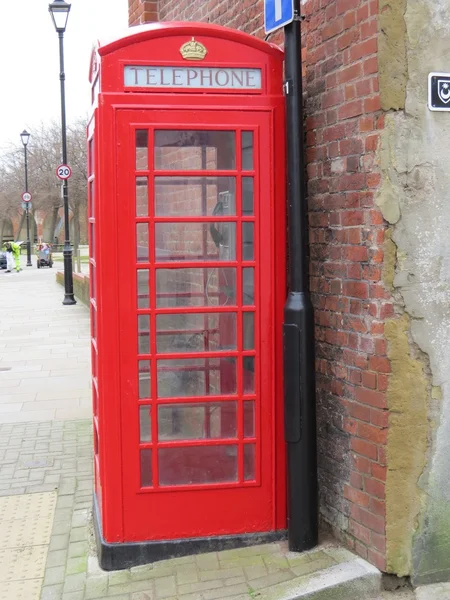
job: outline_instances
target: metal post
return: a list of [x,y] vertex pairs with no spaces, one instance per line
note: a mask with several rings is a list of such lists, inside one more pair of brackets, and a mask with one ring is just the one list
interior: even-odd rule
[[[73,271],[72,250],[70,242],[68,188],[68,182],[64,179],[63,184],[64,229],[65,227],[65,234],[63,255],[64,261],[64,278],[65,296],[63,302],[64,305],[71,305],[76,304],[73,289]],[[59,43],[60,71],[61,107],[62,148],[62,160],[63,164],[67,164],[67,150],[66,127],[65,100],[65,83],[64,62],[63,31],[58,31]]]
[[[32,266],[31,257],[31,246],[30,237],[29,214],[29,202],[26,202],[26,217],[27,239],[27,261],[26,266]],[[25,181],[25,192],[28,192],[28,176],[27,153],[27,144],[24,144]]]
[[305,551],[318,544],[318,504],[317,481],[314,345],[314,318],[308,283],[307,228],[307,206],[305,194],[303,140],[303,119],[301,50],[300,0],[294,0],[294,21],[285,27],[285,80],[287,132],[287,187],[289,242],[289,292],[284,312],[285,437],[287,444],[288,474],[288,538],[290,551]]

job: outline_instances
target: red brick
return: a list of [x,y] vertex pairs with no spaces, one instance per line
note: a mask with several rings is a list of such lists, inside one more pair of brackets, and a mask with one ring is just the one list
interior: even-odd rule
[[378,377],[378,390],[381,391],[387,391],[389,383],[389,378],[388,376],[383,374],[379,374]]
[[356,538],[366,544],[370,544],[371,542],[370,540],[372,531],[359,523],[351,519],[349,521],[349,532]]
[[366,152],[372,152],[376,151],[378,145],[379,139],[379,134],[373,134],[375,135],[370,135],[366,137],[365,144],[365,148]]
[[387,440],[387,429],[382,429],[372,424],[363,423],[359,423],[357,429],[357,435],[361,438],[374,443],[375,444],[385,444]]
[[373,356],[375,357],[370,357],[369,362],[369,369],[378,373],[391,373],[391,368],[390,359],[378,356]]
[[367,547],[365,545],[358,541],[356,541],[354,545],[354,551],[360,556],[364,559],[367,559],[368,551]]
[[368,551],[367,560],[370,562],[382,572],[386,572],[386,559],[383,555],[376,551],[369,548]]
[[[363,386],[372,389],[376,389],[377,387],[377,377],[376,373],[370,372],[364,372],[362,375],[362,380]],[[369,363],[370,365],[370,360]]]
[[369,98],[364,99],[364,112],[366,113],[375,112],[381,110],[381,99],[379,95],[376,95],[375,97]]
[[369,288],[367,283],[361,282],[354,282],[348,281],[350,282],[344,282],[343,287],[343,291],[344,295],[352,297],[361,298],[368,298],[369,296],[368,292]]
[[359,124],[359,130],[364,133],[366,132],[373,131],[375,127],[375,120],[373,116],[365,116],[360,119]]
[[364,488],[367,493],[378,498],[383,500],[385,497],[385,483],[372,478],[364,477]]
[[362,73],[362,68],[361,63],[357,63],[346,68],[342,70],[337,73],[337,82],[342,84],[360,77]]
[[351,447],[355,452],[373,460],[377,460],[378,455],[378,451],[377,446],[373,444],[357,438],[351,438]]
[[386,408],[386,398],[384,393],[377,391],[370,390],[365,388],[356,388],[355,392],[355,396],[358,401],[364,404],[378,408]]
[[355,489],[347,485],[348,486],[344,486],[344,497],[354,503],[367,509],[369,505],[369,495],[363,491]]
[[364,111],[363,104],[363,100],[356,100],[345,104],[338,109],[338,117],[343,120],[348,119],[361,115]]
[[372,476],[381,481],[386,481],[387,466],[379,465],[375,463],[375,464],[372,465]]
[[380,535],[372,531],[370,534],[370,545],[372,546],[381,553],[384,554],[386,551],[386,538],[384,535]]
[[374,425],[378,427],[387,428],[389,423],[389,414],[387,411],[383,411],[375,409],[370,409],[370,422]]
[[385,534],[385,523],[384,519],[376,515],[371,514],[370,512],[356,505],[352,504],[350,508],[350,514],[353,519],[364,526],[373,531],[380,534]]
[[360,4],[360,0],[337,0],[336,6],[337,12],[339,15],[357,8]]
[[363,474],[370,475],[372,471],[372,467],[373,463],[371,461],[364,457],[356,455],[354,455],[353,458],[353,463],[354,467],[358,472]]
[[[356,472],[351,472],[349,480],[350,485],[354,488],[360,490],[364,489],[363,488],[363,478],[361,474]],[[371,503],[375,499],[371,498],[370,498]]]
[[376,37],[354,45],[350,50],[350,58],[352,62],[362,58],[376,53],[377,51],[377,38]]
[[386,505],[385,500],[381,500],[373,497],[370,498],[369,506],[369,510],[374,514],[384,517],[386,516]]

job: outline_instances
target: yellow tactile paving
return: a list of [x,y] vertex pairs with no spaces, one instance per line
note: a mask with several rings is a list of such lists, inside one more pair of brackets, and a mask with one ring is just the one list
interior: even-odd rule
[[10,520],[28,518],[45,518],[54,513],[54,509],[56,505],[57,492],[40,493],[21,495],[8,496],[0,497],[0,523],[4,520]]
[[54,515],[57,496],[56,492],[48,492],[32,494],[0,497],[0,600],[38,600],[40,596]]
[[43,579],[34,579],[30,580],[15,581],[3,583],[0,588],[0,600],[39,600]]
[[33,546],[21,548],[0,550],[0,582],[11,581],[19,581],[29,579],[43,578],[44,574],[47,551],[47,546]]

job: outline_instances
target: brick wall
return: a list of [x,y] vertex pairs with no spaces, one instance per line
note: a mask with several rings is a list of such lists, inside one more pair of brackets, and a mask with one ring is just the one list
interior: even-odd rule
[[[393,314],[393,305],[382,283],[383,246],[386,226],[374,200],[380,180],[376,159],[376,151],[383,120],[378,92],[377,52],[378,0],[309,0],[302,2],[303,24],[307,168],[310,229],[311,287],[316,312],[319,475],[322,518],[348,546],[380,568],[385,569],[385,498],[387,417],[385,396],[390,370],[384,335],[384,320]],[[160,20],[191,20],[204,21],[236,28],[264,38],[262,0],[210,0],[160,0],[159,15]],[[282,43],[283,35],[279,33],[270,38],[271,42]]]
[[388,426],[385,395],[390,369],[384,332],[384,319],[393,313],[393,305],[382,283],[383,244],[385,235],[385,223],[373,200],[380,182],[375,153],[383,122],[378,91],[377,54],[378,0],[311,0],[304,5],[306,37],[306,110],[308,193],[310,212],[311,284],[316,312],[317,385],[318,389],[320,490],[322,515],[350,546],[381,569],[385,569],[385,446]]

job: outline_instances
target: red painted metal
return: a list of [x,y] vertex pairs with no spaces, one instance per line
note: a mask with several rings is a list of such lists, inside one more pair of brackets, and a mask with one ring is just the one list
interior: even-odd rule
[[[94,399],[95,479],[103,536],[107,542],[161,540],[272,531],[286,528],[285,446],[283,432],[282,329],[285,294],[285,199],[284,102],[282,94],[282,54],[279,49],[242,33],[215,26],[190,23],[160,24],[130,30],[130,35],[98,48],[97,59],[90,64],[95,108],[89,128],[89,213],[91,252],[91,298]],[[262,90],[201,90],[124,88],[123,71],[126,64],[190,66],[180,55],[180,46],[195,36],[209,51],[201,66],[261,68]],[[219,148],[202,149],[202,169],[157,169],[155,140],[159,132],[234,132],[234,166],[228,170],[219,164],[226,153]],[[174,178],[198,178],[201,195],[201,212],[175,213],[180,191],[164,191],[164,215],[155,215],[157,185],[173,184]],[[220,177],[235,181],[235,193],[226,192],[219,211],[211,212],[206,181]],[[253,165],[244,169],[241,132],[253,133]],[[144,132],[148,143],[148,164],[136,163],[136,131]],[[243,177],[253,179],[253,212],[244,214]],[[254,277],[254,303],[244,302],[244,269],[251,269]],[[147,182],[144,211],[137,216],[137,180]],[[191,289],[175,289],[179,274],[189,274]],[[253,255],[247,254],[251,228],[253,232]],[[188,205],[192,191],[188,184],[183,201]],[[213,226],[223,240],[213,243]]]

